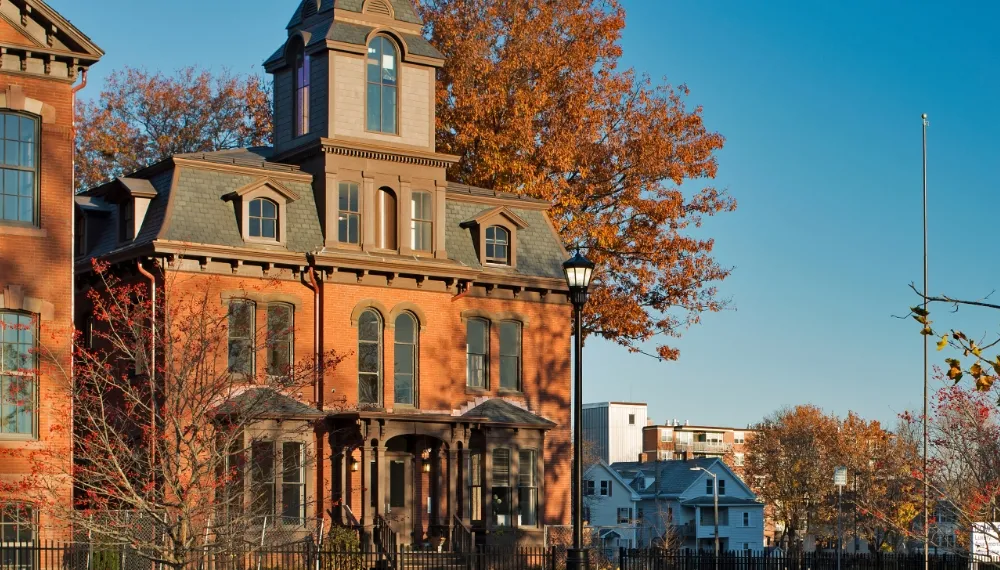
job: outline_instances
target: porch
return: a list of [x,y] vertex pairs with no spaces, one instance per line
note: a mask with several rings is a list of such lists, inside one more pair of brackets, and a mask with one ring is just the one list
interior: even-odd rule
[[518,544],[523,545],[542,544],[541,514],[544,503],[544,436],[555,424],[503,399],[489,399],[459,415],[412,413],[389,413],[377,410],[346,412],[328,416],[329,441],[334,452],[331,462],[332,517],[336,523],[360,529],[370,542],[389,547],[468,552],[476,545]]

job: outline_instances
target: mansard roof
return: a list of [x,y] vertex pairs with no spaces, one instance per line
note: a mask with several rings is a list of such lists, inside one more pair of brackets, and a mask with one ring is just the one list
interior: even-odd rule
[[[370,36],[377,28],[373,26],[369,26],[353,23],[337,21],[331,19],[322,21],[298,32],[308,52],[312,46],[330,41],[365,47]],[[395,31],[394,35],[403,42],[405,54],[443,60],[444,56],[427,40],[421,35]],[[264,67],[269,70],[281,67],[286,60],[285,51],[288,45],[288,40],[264,61]]]
[[[308,254],[325,255],[323,230],[310,176],[296,166],[268,161],[271,149],[259,147],[207,153],[180,154],[138,172],[83,193],[80,198],[90,197],[93,203],[126,180],[133,186],[149,189],[152,197],[138,233],[132,241],[120,243],[117,232],[117,207],[102,220],[100,233],[84,258],[76,261],[87,268],[91,257],[118,258],[150,254],[157,244],[181,244],[222,249],[245,260],[277,253],[303,261]],[[518,278],[562,280],[562,266],[566,253],[548,217],[546,202],[449,182],[445,202],[445,247],[447,259],[432,260],[392,254],[360,252],[350,255],[352,261],[367,264],[406,263],[433,266],[437,274],[463,276],[476,274]],[[283,248],[244,242],[232,201],[239,190],[270,181],[280,184],[288,195],[296,198],[286,203],[286,232]],[[482,266],[475,247],[473,229],[462,223],[499,208],[517,218],[523,226],[517,232],[517,263],[513,267],[487,268]],[[78,200],[81,212],[88,213],[88,207]]]

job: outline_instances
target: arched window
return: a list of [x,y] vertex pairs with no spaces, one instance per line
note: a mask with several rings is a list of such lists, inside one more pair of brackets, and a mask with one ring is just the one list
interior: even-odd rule
[[416,251],[430,251],[432,248],[432,235],[433,223],[432,198],[429,192],[420,191],[412,192],[411,199],[411,248]]
[[304,45],[299,41],[295,47],[294,72],[294,86],[295,96],[294,100],[295,126],[295,137],[302,136],[309,133],[310,112],[309,108],[310,88],[310,56],[304,53]]
[[486,237],[485,241],[486,251],[486,259],[487,263],[506,265],[510,265],[509,255],[510,235],[507,229],[499,226],[491,226],[486,229]]
[[265,198],[258,198],[252,200],[249,205],[249,229],[248,236],[257,238],[277,240],[278,215],[278,207],[276,203]]
[[32,314],[10,311],[0,311],[0,435],[6,434],[29,435],[34,434],[35,382],[37,364],[35,355],[36,331],[36,320]]
[[38,122],[35,118],[13,113],[0,113],[0,173],[3,177],[0,181],[0,222],[16,222],[37,225],[38,145]]
[[376,228],[376,247],[386,249],[397,249],[397,235],[398,231],[397,222],[397,202],[395,193],[390,188],[380,188],[376,194],[376,219],[377,223]]
[[419,356],[418,339],[418,328],[416,320],[410,313],[402,313],[395,319],[394,368],[394,400],[396,404],[416,406],[417,374]]
[[377,132],[392,134],[397,134],[397,98],[398,60],[396,47],[393,42],[386,37],[381,35],[373,38],[368,47],[367,80],[367,130]]
[[382,318],[376,310],[368,309],[361,314],[358,320],[358,372],[359,376],[358,393],[358,405],[378,406],[381,402],[382,370]]

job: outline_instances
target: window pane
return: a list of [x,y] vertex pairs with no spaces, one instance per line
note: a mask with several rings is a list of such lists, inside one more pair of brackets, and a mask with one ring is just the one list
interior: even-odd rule
[[414,318],[407,313],[403,313],[396,319],[395,326],[395,339],[397,343],[408,343],[412,344],[415,340],[414,333],[415,327]]
[[397,343],[395,346],[394,373],[397,374],[405,374],[409,375],[413,373],[414,363],[413,355],[414,351],[414,345],[410,344]]
[[371,341],[378,341],[380,337],[380,320],[372,310],[366,310],[360,317],[358,322],[359,330],[359,339]]
[[500,325],[500,354],[504,356],[520,356],[520,327],[518,323],[512,322],[502,322]]
[[303,477],[301,472],[302,464],[302,460],[301,456],[302,450],[302,444],[295,442],[285,442],[282,449],[283,459],[283,483],[298,483],[303,482]]
[[261,234],[262,237],[276,239],[276,221],[272,219],[264,219],[262,223]]
[[261,208],[262,202],[259,198],[251,201],[249,205],[249,215],[253,217],[261,217]]
[[399,404],[414,405],[413,388],[413,378],[412,374],[398,373],[395,375],[394,388],[394,397],[395,403]]
[[349,243],[358,244],[359,242],[359,235],[360,215],[352,215],[349,217],[348,240]]
[[519,454],[519,486],[536,486],[535,478],[536,466],[535,454],[534,450],[521,450]]
[[494,255],[495,259],[499,262],[506,262],[508,258],[507,247],[504,245],[496,245],[495,248]]
[[509,486],[510,482],[509,478],[510,470],[510,450],[505,448],[496,448],[493,452],[493,463],[492,482],[494,486]]
[[396,86],[386,86],[382,88],[382,132],[396,134]]
[[12,165],[14,166],[19,165],[19,143],[8,141],[5,144],[5,161],[8,165]]
[[381,131],[381,87],[379,84],[369,83],[367,86],[367,129],[371,131]]
[[285,519],[286,524],[295,524],[301,521],[302,516],[303,496],[304,485],[300,484],[284,484],[282,495],[282,515]]
[[256,441],[252,443],[251,452],[251,498],[254,514],[258,516],[274,515],[274,442]]
[[342,182],[339,186],[339,190],[338,209],[342,211],[349,209],[350,199],[350,185]]
[[249,235],[252,237],[261,237],[261,224],[259,218],[250,218],[249,223]]
[[248,302],[232,302],[230,305],[229,319],[230,337],[248,338],[252,329],[252,304]]
[[502,389],[515,390],[519,390],[519,363],[517,357],[500,356],[500,386]]
[[34,142],[35,138],[35,121],[26,117],[20,117],[20,140],[23,142]]
[[379,400],[378,380],[377,375],[371,374],[365,374],[363,373],[359,375],[359,403],[368,404],[377,404]]
[[469,353],[482,354],[486,354],[486,323],[478,319],[469,319],[467,322],[467,347]]
[[19,165],[27,167],[34,167],[34,145],[29,143],[22,143],[19,145],[20,149]]
[[34,193],[34,172],[25,172],[21,171],[19,178],[20,183],[19,186],[19,194],[23,197],[32,197]]
[[359,362],[358,366],[359,372],[376,373],[379,371],[379,355],[378,344],[373,342],[364,342],[359,345]]
[[19,117],[12,115],[7,115],[7,119],[5,123],[5,133],[4,138],[15,141],[20,139],[20,128]]
[[32,216],[33,210],[33,198],[21,197],[19,201],[19,207],[18,220],[24,222],[29,222],[33,220]]
[[268,200],[261,201],[262,207],[262,211],[263,217],[268,218],[276,218],[276,204]]
[[380,75],[381,71],[380,66],[381,65],[380,58],[381,37],[376,37],[371,43],[368,48],[367,69],[367,78],[368,82],[377,83],[381,81]]

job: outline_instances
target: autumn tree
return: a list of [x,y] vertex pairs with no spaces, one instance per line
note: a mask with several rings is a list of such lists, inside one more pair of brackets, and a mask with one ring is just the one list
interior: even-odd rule
[[173,154],[204,152],[270,144],[272,117],[270,84],[258,75],[240,76],[224,72],[214,75],[208,71],[189,66],[170,76],[127,67],[109,75],[98,100],[81,102],[77,111],[76,172],[78,189],[94,187],[114,177],[135,171]]
[[[32,475],[23,480],[0,482],[0,498],[28,498],[49,511],[53,518],[100,543],[132,547],[136,554],[167,568],[180,569],[201,558],[206,551],[240,547],[248,541],[260,541],[262,528],[274,528],[276,517],[290,517],[300,529],[311,511],[304,488],[281,499],[284,510],[278,511],[274,487],[265,483],[291,468],[301,474],[316,458],[311,456],[315,422],[325,414],[303,402],[312,402],[316,370],[333,370],[341,358],[334,353],[291,362],[280,341],[292,327],[291,319],[281,323],[279,315],[259,330],[238,303],[220,307],[216,285],[203,277],[157,270],[156,303],[150,293],[150,283],[140,276],[126,276],[97,262],[88,294],[80,301],[92,316],[91,325],[77,337],[73,372],[60,387],[65,397],[50,400],[67,404],[55,414],[73,421],[57,428],[75,439],[73,465],[43,449],[31,455]],[[74,505],[47,498],[66,491],[60,484],[71,479],[76,490]],[[261,367],[246,366],[259,354]],[[249,283],[244,289],[252,293],[258,288]],[[230,342],[232,331],[240,341]]]
[[[731,272],[712,259],[713,240],[694,234],[706,216],[735,209],[735,201],[706,182],[717,174],[716,152],[723,147],[723,137],[705,127],[700,107],[687,109],[688,88],[657,84],[631,70],[618,69],[625,15],[617,0],[511,0],[426,0],[419,6],[432,42],[448,60],[437,76],[437,137],[439,151],[460,155],[460,161],[448,172],[451,180],[551,201],[558,231],[566,244],[582,246],[599,267],[587,313],[586,330],[634,349],[657,334],[674,337],[706,311],[718,311],[727,305],[714,286]],[[656,348],[661,358],[676,359],[679,351],[663,343]]]

